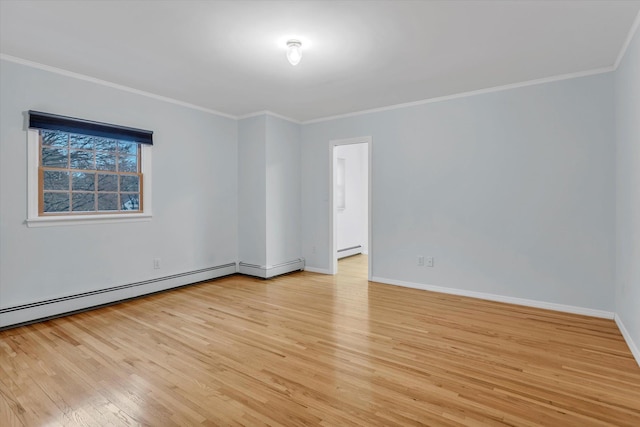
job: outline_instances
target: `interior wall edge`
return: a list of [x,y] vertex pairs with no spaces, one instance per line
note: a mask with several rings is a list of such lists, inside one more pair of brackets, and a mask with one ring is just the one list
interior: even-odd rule
[[637,31],[640,26],[640,10],[635,18],[635,19],[632,25],[616,59],[613,66],[614,71],[617,70],[622,60],[626,54],[627,50]]
[[640,366],[640,350],[632,338],[619,315],[616,312],[614,319],[618,327],[630,350],[639,366]]

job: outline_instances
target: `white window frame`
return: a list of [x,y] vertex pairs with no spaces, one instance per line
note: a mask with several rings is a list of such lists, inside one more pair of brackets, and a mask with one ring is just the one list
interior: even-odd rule
[[100,213],[88,215],[77,214],[48,216],[39,216],[39,201],[39,129],[27,129],[27,159],[28,163],[27,192],[28,202],[26,223],[28,227],[40,227],[87,224],[99,224],[129,222],[150,221],[152,217],[152,178],[152,145],[141,144],[141,169],[144,193],[141,203],[143,210],[137,213],[104,214]]

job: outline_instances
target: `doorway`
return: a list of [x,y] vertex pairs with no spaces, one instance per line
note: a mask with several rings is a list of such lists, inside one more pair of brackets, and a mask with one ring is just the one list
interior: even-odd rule
[[[372,274],[372,263],[373,259],[371,231],[372,227],[371,206],[371,137],[360,137],[330,141],[330,192],[329,196],[330,254],[330,273],[335,275],[338,271],[338,257],[362,253],[367,254],[368,261],[367,276],[370,281]],[[343,234],[349,232],[348,237]]]

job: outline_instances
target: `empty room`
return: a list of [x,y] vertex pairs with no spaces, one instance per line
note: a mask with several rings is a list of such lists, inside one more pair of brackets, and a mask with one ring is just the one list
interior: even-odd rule
[[177,0],[0,0],[0,426],[640,426],[640,0],[245,1]]

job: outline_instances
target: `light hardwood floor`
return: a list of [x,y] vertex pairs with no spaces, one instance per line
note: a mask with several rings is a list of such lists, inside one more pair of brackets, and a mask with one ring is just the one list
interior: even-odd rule
[[405,425],[454,426],[461,425],[640,426],[640,370],[613,321],[366,282],[366,257],[358,256],[340,261],[340,274],[336,277],[300,272],[265,281],[241,276],[233,276],[55,320],[0,332],[0,426],[89,425],[213,426],[258,425],[386,426]]

